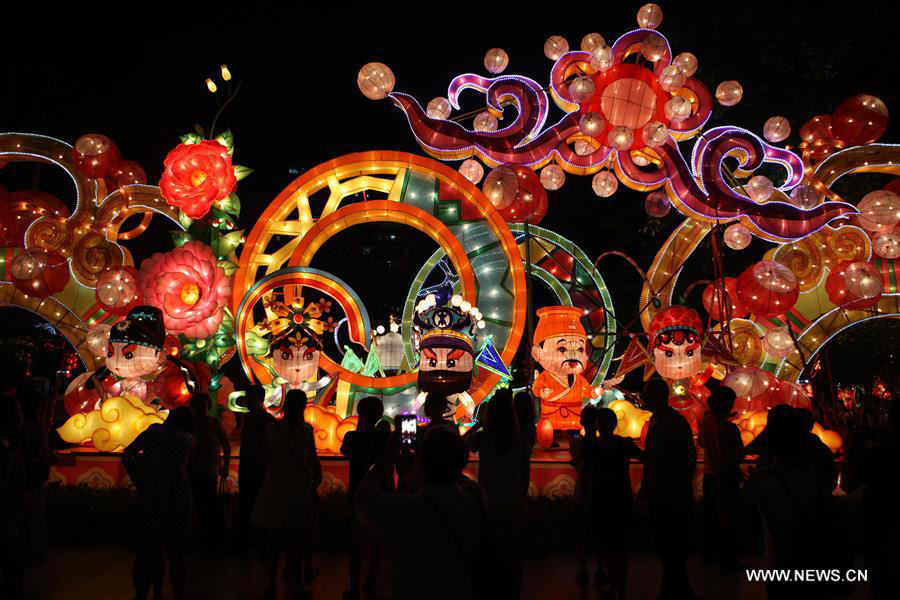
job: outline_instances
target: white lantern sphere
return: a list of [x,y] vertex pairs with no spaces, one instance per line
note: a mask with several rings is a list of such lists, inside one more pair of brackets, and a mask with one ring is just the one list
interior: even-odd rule
[[646,36],[640,46],[640,52],[648,61],[655,62],[661,59],[668,49],[668,46],[664,38],[660,34],[653,33]]
[[637,13],[637,22],[639,27],[647,29],[656,29],[661,23],[663,19],[663,12],[660,6],[653,3],[649,3],[642,6]]
[[451,300],[451,304],[456,307],[460,306],[462,304],[463,300],[462,296],[458,294],[452,296]]
[[460,305],[459,307],[461,311],[465,313],[469,312],[472,307],[471,303],[468,301],[463,301]]
[[576,103],[583,103],[588,101],[594,94],[595,88],[593,80],[587,76],[577,76],[569,85],[568,90],[571,97]]
[[599,134],[605,126],[605,121],[600,114],[593,112],[587,112],[579,119],[579,129],[585,135],[593,137]]
[[690,78],[696,73],[698,66],[698,61],[695,55],[689,52],[683,52],[677,55],[673,61],[674,64],[680,67],[685,77]]
[[771,356],[778,358],[783,358],[789,355],[794,348],[794,342],[787,329],[788,328],[780,327],[768,331],[764,338],[764,346],[767,353]]
[[493,74],[498,74],[503,72],[508,65],[509,59],[507,52],[500,48],[493,48],[488,50],[484,58],[484,65],[487,71]]
[[626,150],[630,148],[634,141],[634,136],[632,131],[629,127],[623,126],[617,126],[611,129],[607,137],[608,145],[616,150]]
[[459,166],[459,172],[472,183],[477,185],[481,180],[484,175],[484,168],[477,160],[471,159],[467,159]]
[[433,119],[440,119],[445,120],[450,116],[452,108],[449,100],[443,97],[435,97],[427,104],[426,111],[427,116]]
[[549,164],[540,171],[540,182],[545,189],[552,191],[560,189],[565,182],[565,174],[562,168],[555,164]]
[[726,228],[723,234],[723,239],[726,246],[733,250],[742,250],[748,246],[752,240],[752,232],[745,226],[739,223],[734,223]]
[[574,143],[574,150],[577,155],[581,156],[585,156],[589,155],[597,149],[587,140],[583,139],[576,139]]
[[581,50],[585,52],[592,52],[597,47],[605,45],[605,41],[602,35],[598,33],[589,33],[582,38],[580,46]]
[[771,197],[774,191],[774,185],[770,179],[762,175],[758,175],[751,178],[743,187],[749,197],[756,202],[760,203],[768,201]]
[[783,141],[788,138],[791,132],[791,128],[789,120],[782,116],[773,116],[766,120],[763,127],[763,135],[767,141],[774,143],[778,143]]
[[604,44],[595,47],[591,52],[590,63],[592,67],[601,72],[607,70],[612,65],[613,55],[611,47]]
[[814,187],[809,185],[801,184],[793,188],[790,193],[791,203],[799,208],[806,210],[808,210],[818,205],[819,201],[819,196]]
[[880,233],[875,235],[872,244],[874,253],[878,256],[882,258],[891,260],[900,258],[900,232],[894,232],[890,233]]
[[102,357],[106,355],[108,347],[108,342],[109,336],[112,326],[104,323],[97,323],[88,330],[86,337],[86,343],[93,356],[98,357]]
[[857,206],[859,213],[857,217],[860,226],[870,232],[885,233],[892,231],[900,221],[900,196],[888,190],[876,190],[865,195]]
[[673,122],[679,122],[684,120],[691,116],[693,108],[689,99],[679,95],[675,95],[665,104],[664,110],[667,118]]
[[558,60],[561,56],[569,51],[569,46],[567,40],[561,36],[555,35],[550,37],[545,41],[543,49],[545,56],[549,59],[554,61]]
[[721,82],[717,87],[715,94],[717,101],[723,106],[729,107],[735,105],[741,101],[743,93],[743,89],[740,83],[734,80],[729,80]]
[[510,168],[505,166],[501,166],[492,170],[486,177],[481,189],[497,210],[502,210],[511,204],[517,196],[519,187],[517,174]]
[[358,73],[357,82],[360,91],[368,98],[374,100],[379,100],[388,96],[393,90],[395,83],[395,78],[393,73],[387,65],[377,62],[371,62],[363,66]]
[[651,121],[642,128],[642,138],[645,144],[652,148],[660,147],[668,141],[669,135],[667,127],[659,121]]
[[686,78],[679,66],[673,64],[664,68],[660,73],[659,77],[660,85],[665,91],[672,92],[679,90],[684,85]]
[[618,185],[618,181],[614,173],[607,170],[596,173],[592,180],[592,188],[596,195],[600,197],[610,197],[616,192]]
[[376,333],[379,335],[383,335],[385,332],[386,331],[384,326],[383,325],[379,325],[376,329]]
[[489,111],[483,111],[476,116],[473,123],[474,130],[480,132],[492,132],[498,130],[498,121]]

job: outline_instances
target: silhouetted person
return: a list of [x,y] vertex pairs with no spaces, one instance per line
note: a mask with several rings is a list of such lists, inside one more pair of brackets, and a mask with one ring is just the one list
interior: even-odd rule
[[426,432],[430,427],[447,426],[453,427],[453,423],[446,416],[448,400],[445,395],[432,392],[427,394],[423,407],[423,411],[429,421],[424,427]]
[[22,421],[17,399],[14,394],[2,394],[0,398],[0,597],[14,599],[21,598],[24,572],[26,567],[23,536],[27,497],[27,472],[25,462],[19,449]]
[[21,453],[26,466],[26,484],[27,496],[25,522],[23,528],[23,537],[25,557],[28,564],[41,564],[45,560],[47,547],[44,485],[49,477],[50,468],[48,444],[48,428],[45,416],[48,405],[44,396],[30,379],[17,385],[17,393],[22,411]]
[[222,515],[218,513],[217,497],[219,477],[227,481],[231,450],[229,441],[221,422],[216,418],[208,414],[211,407],[211,399],[205,392],[192,395],[188,404],[194,413],[194,436],[196,440],[196,447],[188,468],[188,472],[201,531],[201,540],[210,544],[218,542],[223,525]]
[[263,460],[264,435],[267,426],[276,420],[264,407],[264,389],[260,386],[253,386],[247,390],[244,399],[248,412],[243,415],[240,436],[240,458],[238,468],[239,502],[235,526],[237,530],[240,547],[246,547],[250,540],[250,531],[249,520],[265,475],[265,467]]
[[823,478],[832,490],[837,487],[839,470],[832,451],[819,437],[812,432],[815,422],[815,417],[810,410],[798,407],[795,411],[800,420],[806,433],[804,437],[804,445],[807,456],[813,466],[819,470]]
[[686,566],[693,510],[693,480],[696,464],[696,451],[690,426],[685,418],[668,405],[669,387],[660,379],[651,379],[644,388],[644,400],[652,412],[646,437],[641,493],[647,500],[656,548],[663,571],[659,597],[664,600],[672,598],[691,599],[693,595]]
[[527,496],[530,483],[531,469],[531,458],[536,439],[536,418],[534,401],[530,394],[526,391],[519,391],[513,398],[519,430],[526,448],[526,452],[523,457],[522,466],[522,472],[523,494]]
[[270,557],[268,586],[265,597],[275,598],[278,565],[281,554],[286,556],[285,576],[296,595],[300,593],[304,582],[305,555],[308,551],[314,534],[315,514],[313,495],[322,480],[321,466],[316,451],[312,427],[303,421],[303,415],[307,399],[303,390],[294,389],[287,392],[284,402],[282,421],[269,424],[265,430],[263,460],[267,466],[264,481],[251,516],[251,524],[268,530],[273,553]]
[[408,493],[416,493],[424,483],[423,471],[418,456],[421,445],[428,432],[437,428],[444,428],[449,429],[459,435],[458,428],[445,415],[449,401],[445,395],[433,392],[426,395],[422,411],[429,422],[417,428],[416,441],[412,449],[403,447],[396,458],[396,466],[400,482],[399,489]]
[[479,455],[478,481],[486,498],[489,533],[501,564],[496,565],[492,596],[502,598],[519,598],[521,586],[523,550],[526,544],[527,519],[521,468],[523,457],[527,455],[526,443],[520,433],[511,393],[508,389],[501,389],[487,402],[484,427],[469,437],[469,448]]
[[[574,515],[574,526],[576,533],[576,558],[578,565],[575,577],[578,585],[585,586],[589,582],[588,561],[589,547],[591,543],[591,533],[586,500],[585,488],[590,486],[590,473],[585,467],[586,450],[588,445],[594,441],[597,435],[597,409],[591,405],[587,405],[582,408],[580,423],[584,431],[584,436],[572,436],[570,447],[571,461],[576,473],[576,480],[573,498],[575,506]],[[596,579],[598,587],[605,577],[600,567],[599,558]]]
[[155,598],[160,598],[165,567],[164,554],[168,558],[173,597],[177,600],[183,598],[186,576],[184,548],[196,529],[196,521],[191,491],[187,475],[187,468],[196,444],[193,434],[194,414],[187,406],[180,406],[171,411],[164,423],[152,425],[137,437],[124,451],[122,456],[123,464],[137,490],[138,496],[138,517],[140,540],[134,562],[133,577],[137,600],[146,599],[152,584]]
[[721,568],[726,571],[735,571],[744,567],[737,561],[736,532],[742,475],[740,465],[744,455],[744,448],[738,427],[729,421],[736,398],[735,392],[731,388],[720,386],[713,391],[709,401],[709,409],[702,419],[699,428],[698,443],[704,450],[703,500],[704,561],[712,562],[717,550]]
[[745,455],[757,455],[756,470],[774,465],[774,457],[769,447],[769,431],[772,423],[791,416],[794,410],[789,404],[779,404],[772,407],[769,411],[767,417],[766,425],[763,429],[745,448]]
[[477,490],[461,486],[462,471],[469,458],[463,439],[450,427],[435,427],[426,433],[419,450],[424,476],[424,484],[421,490],[414,494],[384,492],[381,483],[390,471],[390,452],[382,458],[364,478],[356,492],[355,509],[365,525],[371,528],[381,536],[390,555],[393,570],[393,600],[453,600],[474,598],[473,574],[478,564],[476,548],[484,537],[486,512],[483,501]]
[[[345,434],[340,453],[349,459],[349,481],[347,497],[352,511],[357,488],[365,475],[374,464],[387,452],[390,429],[377,427],[383,416],[383,403],[378,397],[369,396],[361,399],[357,404],[358,422],[357,429]],[[361,588],[366,598],[375,598],[377,590],[377,576],[380,564],[381,547],[378,539],[363,528],[354,512],[351,524],[351,542],[349,563],[350,571],[350,590],[344,594],[344,599],[351,600],[359,598]],[[393,472],[381,483],[386,492],[393,488]],[[368,571],[364,585],[360,585],[363,562],[367,563]]]

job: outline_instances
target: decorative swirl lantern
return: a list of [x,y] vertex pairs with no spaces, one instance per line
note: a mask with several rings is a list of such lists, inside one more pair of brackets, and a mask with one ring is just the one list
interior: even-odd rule
[[739,276],[736,286],[736,290],[742,305],[755,315],[760,316],[775,316],[783,313],[793,307],[799,296],[799,287],[796,277],[788,267],[775,261],[764,260],[750,266]]

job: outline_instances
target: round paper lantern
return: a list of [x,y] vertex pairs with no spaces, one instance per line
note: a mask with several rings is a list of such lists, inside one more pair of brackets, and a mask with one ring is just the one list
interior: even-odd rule
[[451,104],[446,98],[440,97],[434,97],[428,104],[426,108],[426,113],[428,117],[435,119],[447,119],[451,113]]
[[602,197],[609,197],[613,195],[617,189],[618,185],[618,181],[616,177],[611,171],[603,170],[594,175],[592,182],[592,188],[596,195]]
[[102,134],[92,133],[81,136],[77,139],[70,154],[78,170],[89,177],[100,178],[106,177],[118,164],[121,159],[121,155],[117,146],[110,138]]
[[598,33],[589,33],[582,38],[580,46],[580,49],[585,52],[591,52],[597,47],[605,45],[605,41],[602,35]]
[[772,143],[777,143],[783,141],[789,137],[791,129],[788,119],[782,116],[773,116],[766,120],[763,127],[763,134],[766,140]]
[[512,168],[506,166],[502,166],[492,170],[486,177],[482,186],[482,190],[485,195],[498,210],[502,210],[511,204],[515,200],[518,190],[518,177]]
[[834,141],[832,129],[832,119],[830,115],[818,115],[807,121],[800,129],[798,133],[801,138],[807,145],[824,147],[832,145]]
[[663,11],[657,4],[649,3],[642,6],[637,13],[637,22],[639,27],[647,29],[655,29],[661,24],[663,17]]
[[635,152],[630,153],[631,160],[635,164],[639,166],[646,166],[652,163],[642,152],[635,151]]
[[387,97],[393,90],[395,83],[395,78],[393,73],[387,65],[377,62],[366,63],[360,70],[357,79],[357,84],[361,92],[368,98],[374,100],[379,100]]
[[671,211],[671,204],[665,192],[660,191],[656,191],[649,194],[645,199],[644,204],[645,210],[650,217],[657,218],[663,218]]
[[554,164],[550,164],[542,169],[540,175],[540,181],[544,188],[551,191],[560,189],[563,185],[565,181],[565,174],[562,168]]
[[783,358],[789,355],[794,348],[794,342],[786,327],[778,327],[767,332],[764,338],[764,346],[768,354],[773,357],[779,358]]
[[595,47],[591,52],[590,63],[592,67],[601,72],[607,70],[612,65],[613,55],[611,47],[604,44]]
[[106,356],[109,336],[112,326],[105,323],[97,323],[91,326],[86,335],[85,342],[94,357],[102,357]]
[[473,122],[473,127],[475,131],[484,132],[492,132],[498,130],[498,121],[489,111],[483,111],[476,116]]
[[121,187],[129,185],[142,185],[147,183],[147,177],[145,171],[137,162],[129,160],[121,160],[109,173],[109,178],[112,179],[116,186]]
[[569,51],[569,46],[567,41],[561,36],[555,35],[550,37],[545,41],[543,49],[545,56],[549,59],[554,61],[558,60],[561,56]]
[[578,76],[570,83],[568,88],[570,95],[575,102],[581,103],[586,102],[593,96],[595,89],[593,81],[589,76]]
[[888,109],[882,100],[875,96],[863,94],[854,96],[845,101],[832,113],[833,135],[851,145],[862,145],[877,141],[885,132],[888,121]]
[[802,408],[811,409],[812,405],[809,397],[802,387],[798,384],[786,381],[780,381],[781,393],[783,402],[795,408]]
[[749,228],[740,223],[735,223],[728,226],[723,233],[723,240],[726,246],[733,250],[742,250],[748,246],[752,240],[752,233]]
[[477,185],[481,180],[484,175],[484,170],[481,164],[477,160],[471,159],[466,159],[460,166],[458,171],[472,183]]
[[487,71],[493,74],[498,74],[503,72],[508,65],[509,59],[507,52],[500,48],[493,48],[488,50],[484,58],[484,65]]
[[651,121],[642,128],[641,136],[644,143],[648,146],[652,148],[660,147],[666,143],[669,137],[669,132],[667,127],[659,121]]
[[574,143],[574,150],[577,155],[582,156],[586,156],[594,152],[595,150],[594,146],[588,141],[584,139],[577,139]]
[[826,279],[825,288],[830,301],[837,306],[854,310],[870,307],[877,303],[883,291],[884,283],[881,273],[877,267],[870,263],[861,261],[853,262],[846,261],[840,264],[831,271]]
[[676,95],[666,102],[664,109],[665,115],[670,121],[679,122],[684,120],[690,117],[693,109],[690,101],[685,97]]
[[799,296],[799,287],[795,274],[785,265],[776,261],[764,260],[756,263],[747,268],[738,278],[736,289],[740,303],[749,311],[755,315],[762,317],[769,317],[782,314],[794,306]]
[[860,226],[869,231],[878,233],[889,232],[900,222],[900,196],[888,190],[878,190],[866,194],[857,206],[859,213],[857,217]]
[[607,137],[607,141],[609,146],[616,150],[627,150],[633,145],[634,137],[632,130],[628,127],[620,125],[612,128]]
[[582,133],[592,137],[597,135],[602,131],[605,126],[605,120],[598,113],[592,112],[587,112],[579,119],[579,128]]
[[[722,294],[718,286],[711,284],[707,284],[702,295],[702,304],[712,320],[719,320],[722,313],[720,305],[720,301]],[[731,306],[731,317],[736,318],[743,317],[747,312],[745,308],[740,305],[736,289],[737,279],[733,277],[726,277],[724,280],[724,294],[728,299]]]
[[689,52],[683,52],[677,55],[673,61],[674,64],[680,67],[685,77],[690,78],[696,73],[698,66],[698,61],[695,55]]
[[[86,413],[92,410],[100,399],[100,395],[96,385],[88,386],[87,383],[94,373],[93,371],[79,374],[69,384],[64,395],[63,402],[66,413],[72,416],[81,413]],[[103,355],[106,351],[104,347]]]
[[722,381],[721,385],[732,389],[740,402],[736,407],[743,411],[765,410],[781,402],[782,398],[780,382],[772,374],[759,368],[739,367],[727,375]]
[[95,291],[97,303],[107,312],[120,316],[125,316],[133,306],[137,305],[140,299],[138,276],[136,269],[130,266],[118,266],[107,269],[99,274]]
[[661,59],[663,55],[667,52],[668,46],[664,38],[660,34],[653,33],[644,38],[640,46],[640,52],[646,59],[652,62],[655,62]]
[[774,191],[774,185],[770,179],[762,175],[758,175],[751,178],[743,187],[749,197],[756,202],[761,203],[770,199]]
[[801,184],[793,188],[790,193],[791,203],[799,208],[806,210],[813,208],[819,204],[819,196],[814,187],[809,185]]
[[517,179],[517,187],[514,200],[499,212],[507,222],[527,222],[531,224],[538,224],[546,214],[548,203],[547,193],[542,185],[538,176],[532,169],[522,166],[511,168]]
[[882,258],[891,260],[900,258],[900,233],[880,233],[875,235],[872,241],[873,252],[878,256]]
[[70,278],[69,266],[67,260],[59,254],[38,249],[25,250],[13,258],[10,264],[10,273],[14,286],[27,296],[44,298],[62,291],[66,286]]
[[738,104],[742,98],[743,89],[740,83],[734,80],[728,80],[722,82],[717,86],[715,94],[717,101],[723,106],[729,107]]
[[661,71],[659,76],[660,86],[665,90],[669,92],[675,92],[683,86],[686,78],[679,66],[673,64],[666,67]]

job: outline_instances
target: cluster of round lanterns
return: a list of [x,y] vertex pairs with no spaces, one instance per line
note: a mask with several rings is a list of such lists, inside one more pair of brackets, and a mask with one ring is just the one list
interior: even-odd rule
[[44,298],[62,291],[68,283],[70,278],[69,266],[67,260],[56,252],[50,252],[40,249],[24,250],[13,258],[10,265],[10,273],[14,286],[27,296],[39,298]]
[[97,133],[89,133],[78,138],[70,152],[70,157],[79,171],[86,176],[97,179],[105,179],[109,188],[137,184],[146,184],[147,180],[146,174],[141,166],[137,162],[129,160],[123,160],[119,148],[108,136]]
[[883,101],[875,96],[863,94],[846,99],[831,115],[818,115],[810,119],[800,128],[799,133],[803,143],[801,147],[805,148],[813,160],[822,160],[839,147],[869,144],[878,140],[886,131],[888,120],[888,110]]

